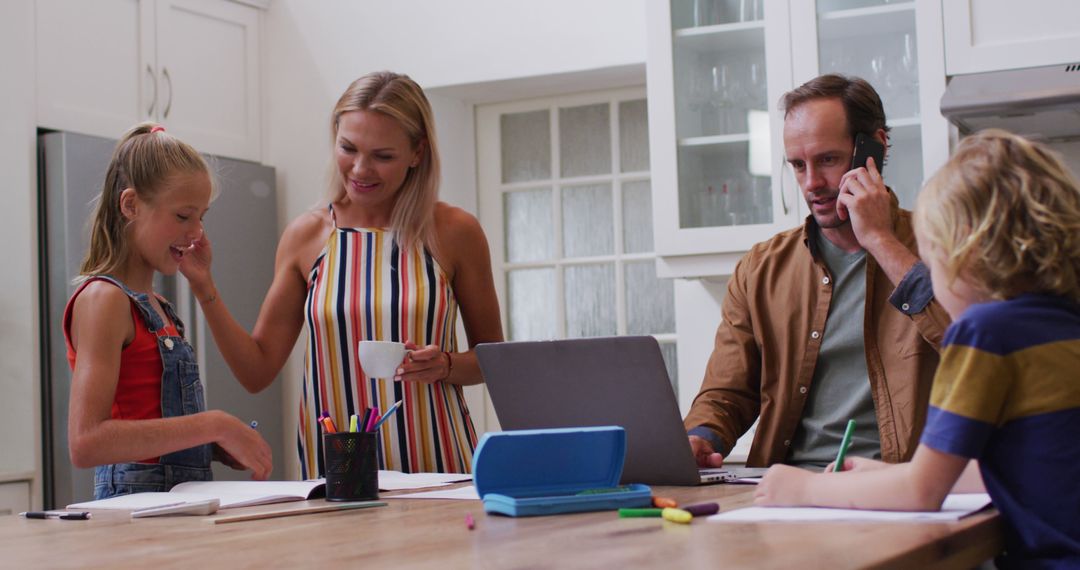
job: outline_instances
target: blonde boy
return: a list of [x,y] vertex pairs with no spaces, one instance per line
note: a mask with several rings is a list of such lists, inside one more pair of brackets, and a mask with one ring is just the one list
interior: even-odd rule
[[975,466],[1006,523],[1006,553],[998,562],[1001,567],[1080,567],[1080,247],[1080,186],[1057,156],[1040,145],[1003,131],[988,130],[964,139],[949,162],[929,181],[919,197],[915,220],[920,256],[929,263],[935,296],[954,319],[942,344],[941,362],[934,380],[929,417],[913,461],[893,466],[859,458],[845,460],[844,471],[816,474],[785,466],[773,466],[755,493],[757,505],[806,505],[901,510],[937,510],[949,492],[981,489]]

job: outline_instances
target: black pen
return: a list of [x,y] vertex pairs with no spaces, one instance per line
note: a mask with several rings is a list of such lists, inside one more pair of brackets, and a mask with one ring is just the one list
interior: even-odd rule
[[54,518],[64,520],[87,520],[91,518],[91,513],[84,511],[79,512],[59,511],[30,511],[20,513],[20,515],[28,519],[47,519]]

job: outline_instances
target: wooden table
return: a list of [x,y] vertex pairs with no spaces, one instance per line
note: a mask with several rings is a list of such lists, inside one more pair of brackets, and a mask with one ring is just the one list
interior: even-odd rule
[[[969,568],[995,555],[1002,547],[1001,519],[995,511],[984,512],[955,523],[711,523],[701,518],[686,526],[657,519],[620,519],[612,511],[516,519],[486,515],[477,501],[389,499],[396,493],[383,493],[389,506],[215,525],[200,517],[165,517],[133,520],[123,516],[98,516],[89,521],[27,520],[17,516],[0,517],[0,565],[13,568],[68,567],[212,568],[345,567],[386,568],[661,568],[673,570],[688,568]],[[717,500],[724,511],[750,504],[753,486],[720,485],[701,487],[655,487],[655,494],[677,499],[682,504]],[[281,504],[228,510],[229,514],[281,509]],[[475,517],[475,529],[470,531],[465,524],[466,512]],[[322,500],[291,504],[301,506]]]

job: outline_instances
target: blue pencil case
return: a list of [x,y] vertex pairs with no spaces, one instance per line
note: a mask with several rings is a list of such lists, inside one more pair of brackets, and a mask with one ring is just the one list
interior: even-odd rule
[[518,517],[651,506],[651,488],[642,484],[618,485],[626,454],[626,434],[623,428],[617,426],[510,431],[484,434],[474,454],[473,469],[475,488],[483,501],[485,512]]

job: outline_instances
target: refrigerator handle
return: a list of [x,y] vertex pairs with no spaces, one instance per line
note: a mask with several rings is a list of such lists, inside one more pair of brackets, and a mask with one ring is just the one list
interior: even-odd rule
[[167,119],[170,113],[173,95],[173,88],[171,78],[167,68],[163,68],[162,74],[168,85],[169,92],[168,93],[168,99],[165,106],[163,113],[163,119]]
[[147,64],[146,71],[150,77],[153,88],[153,94],[147,112],[147,118],[153,118],[153,114],[157,99],[157,82],[156,77],[150,64]]

